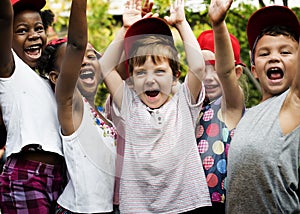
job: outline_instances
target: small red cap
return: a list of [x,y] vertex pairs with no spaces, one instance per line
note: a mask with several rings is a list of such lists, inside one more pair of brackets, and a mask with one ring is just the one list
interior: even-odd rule
[[148,17],[150,18],[145,18],[138,21],[131,25],[128,29],[125,34],[124,43],[124,49],[125,55],[127,60],[125,61],[126,69],[126,74],[128,78],[129,76],[128,65],[128,61],[131,49],[136,41],[139,39],[143,38],[144,36],[155,35],[159,35],[166,36],[168,40],[174,43],[174,42],[171,30],[170,30],[169,26],[164,19],[159,18],[155,17]]
[[156,35],[161,35],[168,36],[173,41],[172,33],[168,25],[164,19],[153,17],[148,17],[150,18],[145,18],[138,21],[129,27],[125,35],[124,46],[126,57],[128,57],[129,52],[135,41],[143,36],[148,36],[149,34]]
[[279,25],[280,26],[285,26],[292,30],[299,35],[300,35],[300,31],[299,22],[297,17],[293,11],[287,7],[283,6],[274,5],[272,6],[263,7],[252,14],[248,21],[247,28],[247,33],[248,41],[250,48],[250,50],[252,50],[255,44],[257,38],[266,27]]
[[32,7],[33,9],[38,11],[42,9],[46,4],[46,0],[11,0],[11,5],[12,3],[13,7],[22,7],[27,6],[27,5]]
[[[201,50],[208,50],[214,53],[215,53],[214,46],[214,35],[213,30],[205,30],[207,31],[203,31],[199,36],[197,40],[201,48]],[[236,37],[234,37],[231,33],[230,35],[230,39],[231,41],[234,54],[235,64],[238,65],[247,66],[241,61],[240,56],[240,46],[239,42]]]

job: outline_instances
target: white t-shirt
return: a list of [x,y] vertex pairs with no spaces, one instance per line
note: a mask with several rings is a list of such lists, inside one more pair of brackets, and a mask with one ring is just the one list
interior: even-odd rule
[[59,126],[56,103],[53,91],[50,86],[48,80],[42,78],[25,63],[13,52],[15,64],[15,70],[11,77],[7,78],[0,78],[0,103],[2,111],[4,123],[7,130],[7,140],[6,147],[7,157],[14,153],[20,152],[21,148],[29,144],[40,144],[44,150],[53,152],[62,155],[62,148],[61,139],[59,133]]
[[158,109],[152,110],[142,103],[137,94],[125,84],[121,110],[120,113],[115,105],[113,107],[114,112],[125,121],[125,143],[124,160],[121,180],[120,193],[120,209],[121,213],[178,213],[189,211],[204,206],[211,206],[210,198],[201,160],[197,148],[195,133],[196,120],[200,111],[202,102],[204,98],[204,89],[200,94],[198,103],[194,105],[191,104],[191,96],[185,82],[179,89],[177,93],[168,102]]

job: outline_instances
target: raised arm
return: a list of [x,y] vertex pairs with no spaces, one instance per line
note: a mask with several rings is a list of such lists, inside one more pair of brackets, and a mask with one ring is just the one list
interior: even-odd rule
[[87,29],[86,8],[87,0],[72,0],[71,12],[70,15],[68,31],[68,38],[66,50],[63,58],[60,71],[57,82],[56,89],[56,94],[58,109],[58,114],[59,118],[62,128],[64,134],[71,134],[75,129],[73,125],[74,115],[73,117],[74,109],[74,100],[79,97],[80,97],[78,92],[76,89],[76,84],[79,76],[80,70],[85,52],[87,45]]
[[292,132],[294,129],[300,125],[300,110],[299,112],[300,106],[300,54],[300,49],[299,45],[300,41],[299,39],[298,48],[297,59],[296,63],[297,63],[295,70],[296,69],[295,75],[292,84],[290,88],[290,91],[281,109],[280,115],[279,118],[281,126],[282,132],[285,134]]
[[[107,49],[105,50],[104,54],[100,60],[101,70],[104,78],[104,82],[106,85],[114,101],[120,110],[122,104],[123,90],[122,85],[123,87],[123,81],[121,77],[115,68],[120,63],[120,59],[124,49],[124,38],[127,28],[131,26],[135,22],[142,18],[141,11],[142,0],[128,0],[125,5],[125,9],[123,15],[123,25],[115,38],[111,43]],[[147,15],[144,16],[147,17]]]
[[202,89],[202,82],[205,70],[205,63],[201,51],[200,47],[192,30],[189,24],[186,19],[184,9],[184,0],[176,0],[171,6],[170,12],[170,16],[165,17],[166,21],[171,25],[176,27],[182,39],[184,46],[189,69],[188,77],[188,86],[190,90],[193,100],[193,104],[198,100],[199,94]]
[[242,66],[235,66],[234,54],[228,30],[225,21],[226,14],[229,9],[231,5],[233,0],[212,0],[209,9],[209,15],[212,25],[214,33],[215,54],[216,62],[215,67],[223,89],[223,94],[222,113],[226,112],[226,114],[230,120],[234,119],[233,125],[234,127],[242,116],[242,112],[244,108],[244,97],[243,92],[240,86],[239,87],[237,72],[241,75],[242,71]]
[[0,77],[10,77],[14,70],[14,63],[11,48],[12,48],[13,26],[13,9],[10,0],[1,0],[0,3],[0,30],[1,28],[0,35]]

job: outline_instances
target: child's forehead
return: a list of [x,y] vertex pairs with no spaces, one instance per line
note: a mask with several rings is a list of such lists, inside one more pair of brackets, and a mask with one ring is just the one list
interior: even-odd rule
[[135,61],[137,67],[137,64],[142,65],[147,64],[145,63],[149,63],[153,64],[152,63],[156,65],[167,64],[167,65],[171,64],[169,62],[169,58],[165,56],[156,55],[152,55],[148,54],[150,55],[138,56],[137,56]]
[[39,21],[42,23],[42,18],[39,12],[37,11],[32,10],[28,9],[24,9],[14,14],[14,22],[15,26],[17,22],[18,25],[20,21],[21,23],[22,21],[23,25],[24,25],[28,23],[28,22],[32,22]]
[[257,50],[261,48],[279,48],[277,47],[284,48],[288,47],[293,48],[298,48],[298,41],[295,41],[295,40],[292,36],[280,34],[276,35],[264,34],[257,42],[255,49]]

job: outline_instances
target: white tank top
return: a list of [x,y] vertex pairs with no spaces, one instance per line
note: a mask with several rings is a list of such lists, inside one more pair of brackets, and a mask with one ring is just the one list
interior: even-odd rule
[[15,70],[11,77],[7,78],[0,78],[0,103],[4,122],[7,129],[7,139],[6,148],[7,156],[10,156],[11,154],[20,152],[21,148],[30,144],[40,144],[44,150],[53,152],[62,155],[62,146],[59,134],[59,124],[57,114],[56,102],[53,91],[50,86],[48,80],[42,78],[25,63],[14,52]]
[[112,211],[113,207],[113,199],[115,172],[115,165],[116,151],[115,138],[116,134],[113,128],[106,126],[103,122],[97,115],[88,102],[84,102],[84,111],[82,121],[78,130],[69,136],[62,136],[64,152],[69,178],[68,183],[64,191],[57,201],[63,207],[73,212],[80,213],[99,213]]

